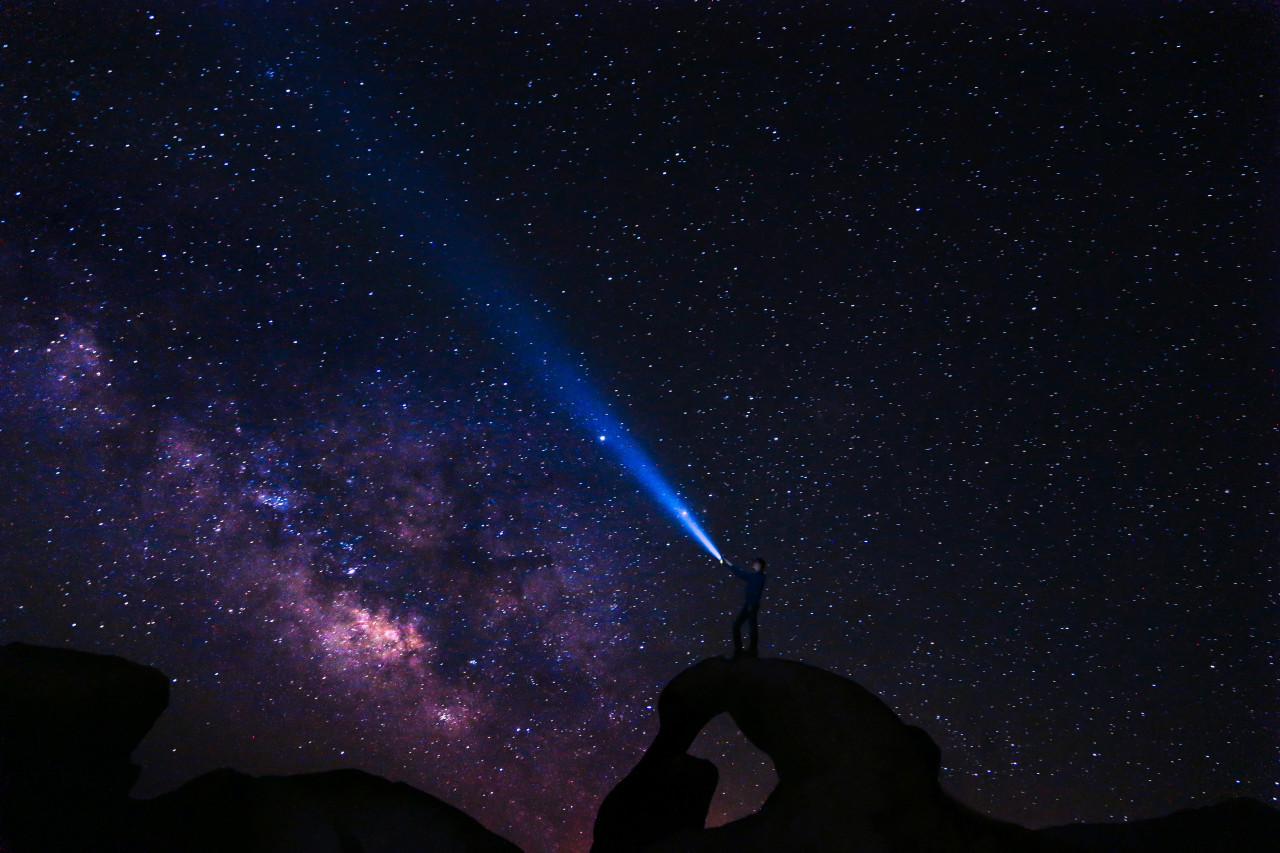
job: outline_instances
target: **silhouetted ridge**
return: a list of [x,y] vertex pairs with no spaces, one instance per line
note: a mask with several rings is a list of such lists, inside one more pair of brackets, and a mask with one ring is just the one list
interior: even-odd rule
[[169,681],[159,671],[115,657],[15,643],[0,647],[0,851],[6,853],[399,853],[404,850],[437,853],[519,853],[519,848],[491,832],[465,813],[422,791],[356,770],[257,778],[226,769],[207,774],[149,802],[128,799],[139,770],[129,757],[168,703]]
[[1236,798],[1207,806],[1183,810],[1162,817],[1119,824],[1073,824],[1039,830],[1037,834],[1058,844],[1062,849],[1071,853],[1145,853],[1152,850],[1161,853],[1249,853],[1280,850],[1280,813],[1253,798]]
[[519,848],[489,831],[461,810],[404,783],[397,783],[353,769],[279,777],[254,777],[224,768],[198,777],[180,788],[141,805],[140,846],[147,851],[181,850],[187,853],[310,851],[387,851],[447,851],[459,853],[518,853]]
[[[660,732],[637,765],[606,797],[597,815],[593,853],[671,853],[675,851],[873,853],[1244,853],[1280,850],[1280,813],[1254,800],[1240,799],[1129,824],[1076,825],[1031,831],[982,816],[945,795],[937,780],[941,752],[925,731],[902,722],[883,702],[851,680],[797,662],[745,657],[704,661],[673,678],[659,698]],[[127,796],[139,772],[129,756],[168,703],[168,680],[158,671],[120,658],[13,643],[0,648],[0,850],[4,853],[343,853],[518,853],[518,848],[454,807],[424,792],[353,769],[282,777],[254,777],[228,769],[213,771],[153,800],[137,801]],[[719,777],[714,764],[686,753],[701,730],[719,713],[728,713],[749,740],[773,758],[778,785],[757,813],[718,828],[703,828]]]

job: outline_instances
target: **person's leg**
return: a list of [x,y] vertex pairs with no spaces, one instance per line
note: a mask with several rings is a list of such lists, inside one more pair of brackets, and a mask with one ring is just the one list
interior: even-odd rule
[[735,655],[740,655],[743,651],[741,631],[743,623],[748,620],[749,608],[744,607],[739,613],[733,624],[733,634]]
[[748,654],[752,656],[758,656],[758,608],[752,608],[748,617],[749,629],[749,641]]

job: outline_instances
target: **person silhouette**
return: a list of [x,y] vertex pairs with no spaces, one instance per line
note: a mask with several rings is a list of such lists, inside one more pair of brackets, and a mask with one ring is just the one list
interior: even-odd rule
[[763,558],[758,557],[753,560],[752,571],[746,571],[735,566],[722,558],[721,562],[746,584],[744,605],[733,624],[734,656],[738,657],[744,654],[742,639],[742,626],[747,623],[749,631],[749,644],[745,652],[749,656],[758,658],[758,614],[763,588],[767,579],[766,562]]

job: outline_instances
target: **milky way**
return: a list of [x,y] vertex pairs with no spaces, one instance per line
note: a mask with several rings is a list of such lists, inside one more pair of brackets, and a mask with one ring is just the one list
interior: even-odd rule
[[[1235,794],[1275,801],[1280,722],[1275,686],[1273,282],[1265,240],[1272,203],[1275,11],[1257,3],[1172,11],[1162,4],[868,8],[854,14],[734,3],[708,11],[604,5],[513,10],[481,2],[422,9],[176,4],[152,10],[50,3],[1,12],[0,267],[0,637],[126,655],[173,677],[173,704],[136,755],[147,797],[220,765],[269,774],[353,766],[423,787],[533,851],[586,849],[595,808],[653,736],[657,690],[687,664],[727,650],[740,589],[585,429],[599,404],[651,455],[732,560],[766,556],[774,570],[761,619],[763,650],[854,677],[941,744],[946,787],[974,807],[1029,824],[1145,817]],[[721,720],[696,745],[722,769],[714,822],[756,809],[775,781],[769,763]]]
[[[52,339],[17,329],[8,341],[6,435],[22,448],[24,483],[41,487],[13,527],[43,540],[45,561],[18,558],[20,617],[45,618],[51,607],[74,616],[60,628],[73,644],[86,632],[205,684],[212,719],[241,703],[267,714],[279,703],[301,703],[340,732],[351,717],[361,739],[383,732],[393,742],[349,755],[368,764],[372,753],[410,774],[414,759],[454,767],[530,791],[550,788],[572,805],[599,791],[577,792],[574,768],[530,757],[588,752],[592,732],[639,725],[647,700],[630,678],[614,669],[656,624],[634,610],[645,603],[637,554],[659,547],[624,530],[619,515],[651,529],[654,521],[623,502],[587,503],[581,464],[530,409],[502,412],[502,399],[432,401],[394,393],[380,379],[298,394],[274,409],[270,423],[251,427],[225,408],[236,404],[220,395],[200,415],[157,414],[121,388],[119,360],[103,350],[91,328],[67,318]],[[462,791],[469,806],[484,809],[484,797],[512,794]],[[168,645],[176,644],[199,663],[172,662]],[[196,388],[170,389],[199,398]]]

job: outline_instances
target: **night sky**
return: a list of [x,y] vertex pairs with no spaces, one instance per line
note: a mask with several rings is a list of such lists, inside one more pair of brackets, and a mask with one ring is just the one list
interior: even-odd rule
[[[945,787],[974,808],[1029,825],[1148,817],[1238,794],[1276,804],[1280,781],[1274,439],[1277,11],[1266,3],[876,3],[838,10],[773,3],[156,3],[76,2],[4,3],[0,45],[0,638],[119,654],[159,668],[174,680],[172,705],[135,757],[146,768],[135,794],[150,797],[218,765],[271,774],[355,766],[440,795],[531,851],[585,850],[596,807],[654,736],[656,692],[686,665],[731,650],[729,628],[743,592],[611,453],[611,442],[643,447],[732,561],[768,557],[761,654],[801,660],[858,680],[943,747]],[[775,782],[769,762],[722,720],[696,746],[722,768],[714,822],[754,811]],[[607,410],[622,428],[602,441],[590,412]]]

